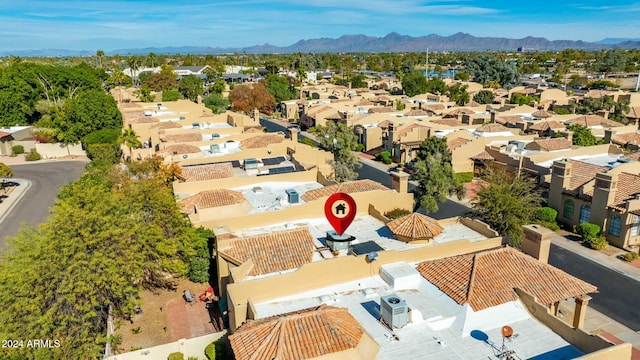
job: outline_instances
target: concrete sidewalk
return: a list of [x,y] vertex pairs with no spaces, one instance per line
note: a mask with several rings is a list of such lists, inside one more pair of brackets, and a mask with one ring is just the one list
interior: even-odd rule
[[12,182],[19,184],[16,186],[10,187],[5,194],[4,190],[0,190],[0,225],[6,217],[21,198],[28,190],[31,185],[30,181],[23,179],[15,179],[13,178],[7,181]]

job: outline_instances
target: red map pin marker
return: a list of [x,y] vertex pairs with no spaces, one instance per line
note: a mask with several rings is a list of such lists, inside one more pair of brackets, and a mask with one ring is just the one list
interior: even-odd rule
[[343,193],[335,193],[329,197],[325,203],[324,209],[326,218],[332,226],[338,235],[342,235],[350,225],[354,219],[357,211],[356,202],[350,195]]

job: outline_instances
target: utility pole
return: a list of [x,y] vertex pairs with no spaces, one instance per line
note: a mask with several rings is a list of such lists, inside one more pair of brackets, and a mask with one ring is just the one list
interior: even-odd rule
[[428,81],[430,77],[429,74],[429,50],[427,46],[426,53],[426,59],[425,66],[426,64],[426,69],[425,76],[426,74],[426,78]]
[[638,77],[635,88],[635,92],[638,92],[640,85],[640,71],[639,69],[638,76]]

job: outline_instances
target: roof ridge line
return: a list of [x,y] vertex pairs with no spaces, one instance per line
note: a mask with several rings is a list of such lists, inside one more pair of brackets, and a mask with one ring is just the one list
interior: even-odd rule
[[471,304],[471,300],[470,300],[473,294],[473,288],[475,283],[476,267],[476,262],[481,254],[482,253],[474,253],[472,259],[472,266],[470,274],[469,285],[467,293],[467,303],[473,308]]

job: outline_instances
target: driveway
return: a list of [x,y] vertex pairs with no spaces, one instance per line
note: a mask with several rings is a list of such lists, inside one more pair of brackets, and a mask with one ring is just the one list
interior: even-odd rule
[[32,184],[27,191],[0,224],[0,252],[5,246],[5,240],[7,236],[15,235],[23,222],[36,226],[44,221],[49,216],[49,208],[54,205],[55,200],[60,188],[78,178],[84,170],[87,161],[52,161],[48,162],[16,165],[10,165],[14,171],[14,178],[27,180]]

